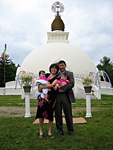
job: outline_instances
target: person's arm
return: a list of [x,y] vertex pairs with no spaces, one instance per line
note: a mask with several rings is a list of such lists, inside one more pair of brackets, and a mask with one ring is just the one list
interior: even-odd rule
[[46,85],[39,87],[38,86],[38,91],[41,92],[43,90],[41,89],[51,88],[55,86],[58,81],[59,80],[54,80],[54,82],[52,84]]
[[64,86],[68,84],[66,82],[62,82],[61,85],[62,88]]

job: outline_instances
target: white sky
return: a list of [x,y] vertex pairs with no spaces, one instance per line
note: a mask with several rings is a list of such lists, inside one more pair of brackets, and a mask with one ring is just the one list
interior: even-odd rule
[[[1,54],[4,50],[4,46],[6,42],[7,46],[7,53],[15,64],[21,65],[26,56],[32,51],[37,48],[47,43],[47,32],[51,32],[51,24],[55,16],[51,9],[52,4],[57,1],[49,0],[0,0],[0,50]],[[63,13],[61,13],[61,17],[65,24],[65,31],[69,33],[69,38],[70,44],[78,47],[87,53],[93,61],[95,65],[99,64],[101,59],[105,56],[109,57],[113,63],[113,0],[62,0],[60,1],[64,6],[65,8]]]

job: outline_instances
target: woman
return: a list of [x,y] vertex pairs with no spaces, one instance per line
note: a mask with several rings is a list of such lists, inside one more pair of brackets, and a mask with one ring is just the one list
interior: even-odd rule
[[38,107],[37,111],[36,118],[39,118],[40,133],[39,138],[43,138],[43,129],[42,131],[43,126],[44,118],[49,119],[49,126],[48,135],[50,138],[54,138],[52,134],[51,133],[53,121],[53,114],[55,107],[55,102],[57,90],[56,92],[53,88],[57,83],[59,79],[60,81],[60,76],[57,74],[59,70],[59,68],[56,64],[52,64],[49,68],[50,74],[49,76],[50,80],[49,79],[50,84],[48,85],[43,86],[39,87],[39,90],[42,90],[44,88],[51,88],[51,89],[48,93],[49,97],[49,101],[48,102],[43,99],[40,96],[39,99]]

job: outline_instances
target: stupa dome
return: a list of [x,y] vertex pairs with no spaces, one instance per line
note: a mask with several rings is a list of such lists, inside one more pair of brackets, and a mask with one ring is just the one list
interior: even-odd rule
[[52,63],[56,63],[60,60],[64,60],[66,61],[68,70],[72,71],[75,74],[86,74],[86,73],[91,71],[96,72],[96,68],[93,62],[87,54],[83,51],[75,46],[72,45],[67,43],[57,42],[53,42],[55,43],[50,43],[42,46],[32,51],[24,60],[22,64],[20,69],[23,70],[32,72],[35,74],[37,74],[39,71],[40,70],[44,69],[47,73],[49,71],[49,67]]
[[44,70],[47,72],[49,72],[49,66],[53,63],[58,63],[60,59],[66,61],[67,65],[67,69],[71,71],[75,74],[85,74],[88,72],[96,72],[96,68],[93,62],[90,58],[85,52],[73,45],[69,44],[68,38],[69,32],[63,32],[65,26],[59,15],[60,12],[63,12],[64,8],[64,6],[59,2],[57,2],[52,5],[52,10],[55,12],[57,12],[57,15],[55,19],[52,24],[52,30],[56,30],[53,32],[48,32],[48,39],[47,44],[40,47],[32,51],[24,60],[20,68],[19,68],[17,73],[22,70],[31,72],[37,75],[40,70]]

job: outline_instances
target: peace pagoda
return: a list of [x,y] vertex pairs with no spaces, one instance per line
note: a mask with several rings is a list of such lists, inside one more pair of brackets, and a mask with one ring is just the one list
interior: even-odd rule
[[52,9],[56,14],[55,18],[53,21],[51,25],[51,32],[47,32],[47,38],[48,36],[47,44],[43,45],[44,46],[39,47],[34,50],[26,57],[22,63],[21,67],[17,69],[17,74],[22,70],[31,72],[35,74],[38,74],[39,70],[43,70],[42,69],[48,72],[49,68],[49,66],[53,63],[58,63],[60,59],[61,60],[65,60],[67,64],[67,70],[71,71],[74,73],[75,77],[79,76],[79,77],[88,72],[97,72],[94,64],[90,57],[82,50],[77,47],[70,44],[68,39],[69,33],[70,32],[65,32],[65,25],[62,19],[61,18],[60,13],[63,12],[64,8],[64,7],[60,2],[56,2],[52,5]]
[[[61,20],[60,12],[61,14],[64,10],[64,5],[57,1],[52,6],[52,11],[56,13],[55,19],[52,21],[51,28],[51,32],[47,32],[47,38],[48,36],[47,44],[43,45],[44,46],[39,47],[34,50],[27,56],[26,57],[22,63],[21,67],[18,68],[16,73],[16,77],[15,80],[16,80],[19,73],[19,72],[24,71],[31,72],[38,77],[38,72],[41,70],[45,70],[48,74],[49,70],[49,66],[53,63],[57,63],[61,60],[63,60],[66,62],[67,66],[67,68],[66,69],[73,72],[75,79],[75,85],[73,89],[76,98],[85,98],[85,94],[84,89],[82,83],[82,77],[90,72],[97,72],[97,69],[90,57],[82,50],[79,48],[75,46],[70,44],[68,39],[69,33],[70,32],[65,32],[65,25],[62,19]],[[6,83],[6,88],[11,88],[15,86],[15,81],[10,82]],[[35,96],[35,91],[38,89],[35,86],[31,92],[31,99],[36,99]],[[20,88],[19,83],[17,86],[17,90]]]

